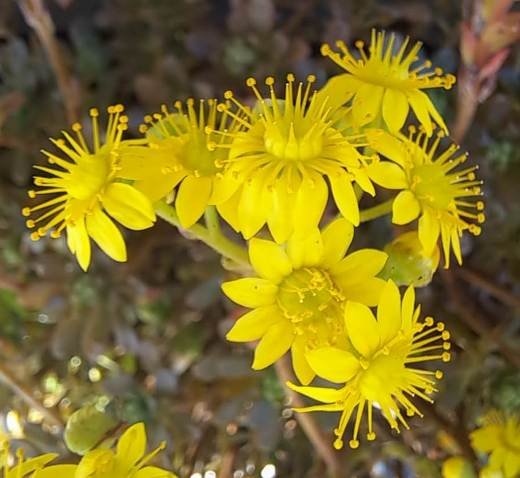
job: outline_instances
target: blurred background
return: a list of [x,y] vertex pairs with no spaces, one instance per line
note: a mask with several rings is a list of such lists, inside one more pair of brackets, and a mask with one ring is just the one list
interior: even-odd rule
[[[425,419],[414,419],[412,430],[394,436],[382,421],[378,441],[334,454],[327,468],[342,477],[439,477],[443,459],[457,453],[476,463],[467,435],[489,407],[520,412],[520,192],[520,52],[512,46],[519,34],[520,18],[514,1],[388,0],[0,0],[0,431],[32,453],[60,450],[69,461],[60,433],[69,416],[78,409],[108,431],[125,422],[146,421],[153,445],[166,438],[169,446],[162,460],[183,478],[324,477],[327,467],[302,430],[273,367],[258,373],[250,369],[252,353],[246,346],[226,343],[224,336],[238,312],[220,295],[219,284],[226,275],[218,256],[201,243],[189,241],[163,222],[148,231],[128,234],[129,261],[119,265],[97,252],[87,275],[82,272],[62,240],[31,242],[20,212],[31,182],[32,165],[43,161],[39,150],[74,121],[85,119],[89,109],[120,102],[126,104],[134,136],[143,116],[176,99],[219,96],[227,88],[247,96],[244,80],[249,76],[316,74],[320,83],[339,71],[318,53],[324,41],[368,39],[373,26],[424,42],[423,54],[444,70],[459,75],[458,85],[451,91],[433,91],[433,99],[485,179],[486,222],[481,236],[463,238],[464,268],[453,266],[449,272],[439,271],[431,285],[419,291],[424,311],[446,322],[454,337],[454,358],[447,368],[434,406],[424,406]],[[356,245],[383,245],[393,237],[389,219],[359,228]],[[317,420],[328,445],[337,416],[318,413]],[[96,413],[100,408],[107,411],[101,419]]]

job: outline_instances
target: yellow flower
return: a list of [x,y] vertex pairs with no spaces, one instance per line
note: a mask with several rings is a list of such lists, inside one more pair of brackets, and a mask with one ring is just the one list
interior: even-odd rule
[[22,449],[18,449],[16,452],[15,464],[11,466],[9,463],[10,459],[9,442],[5,442],[1,445],[0,454],[0,473],[3,478],[22,478],[26,477],[37,478],[74,478],[74,465],[65,465],[45,466],[54,459],[59,455],[50,453],[24,460],[24,454]]
[[492,412],[485,417],[484,422],[484,426],[471,433],[472,446],[478,451],[491,454],[486,469],[490,472],[502,472],[505,478],[512,478],[517,477],[520,473],[520,418],[513,416],[505,416],[497,412]]
[[89,452],[83,457],[78,465],[75,478],[176,478],[173,474],[160,468],[146,465],[158,452],[164,449],[165,445],[163,442],[157,449],[146,455],[146,447],[147,443],[145,429],[143,423],[138,423],[126,430],[119,440],[115,452],[109,449],[96,449]]
[[[230,142],[230,134],[237,131],[242,127],[240,117],[233,119],[217,111],[217,99],[200,100],[198,112],[193,98],[186,101],[186,111],[180,101],[174,103],[176,112],[171,112],[164,104],[161,112],[145,118],[146,125],[141,125],[141,131],[146,134],[146,140],[128,141],[130,145],[142,145],[124,150],[125,167],[130,179],[136,179],[135,186],[154,202],[166,196],[178,185],[175,206],[182,226],[188,228],[198,221],[208,205],[213,205],[226,200],[232,195],[236,186],[232,178],[223,176],[223,165],[230,148],[221,148],[222,144]],[[219,136],[215,135],[213,131],[219,131]]]
[[463,458],[459,456],[451,457],[444,461],[442,465],[442,478],[477,478],[473,471],[471,464]]
[[391,132],[397,132],[403,127],[411,107],[417,118],[424,127],[428,137],[432,134],[432,119],[447,132],[444,121],[423,89],[440,88],[450,89],[455,82],[454,75],[444,75],[440,68],[433,69],[429,60],[412,67],[419,60],[418,54],[422,45],[419,41],[408,50],[409,38],[405,39],[397,51],[394,51],[396,37],[393,33],[385,43],[385,33],[372,30],[371,41],[367,55],[362,41],[358,41],[354,44],[359,51],[360,59],[356,58],[341,40],[336,43],[341,53],[335,52],[326,43],[321,47],[322,54],[329,57],[348,73],[333,77],[322,90],[322,95],[330,97],[335,106],[352,100],[352,113],[354,122],[360,127],[382,119]]
[[474,199],[482,196],[481,187],[482,181],[476,180],[475,171],[478,165],[462,169],[456,167],[467,160],[467,154],[456,155],[459,147],[453,144],[441,153],[436,152],[443,133],[439,132],[435,139],[429,141],[421,127],[417,133],[412,126],[408,137],[399,136],[399,139],[381,130],[366,131],[370,146],[393,162],[382,161],[369,165],[369,173],[372,180],[385,188],[401,190],[393,202],[393,222],[398,225],[407,224],[420,216],[418,224],[418,235],[427,255],[432,254],[440,235],[445,259],[445,268],[449,267],[450,247],[460,265],[462,261],[460,238],[464,229],[477,236],[481,230],[479,224],[485,221],[483,201]]
[[291,73],[287,78],[283,100],[274,93],[274,80],[271,76],[266,79],[270,98],[263,98],[253,78],[248,79],[247,84],[253,91],[258,101],[253,112],[244,106],[228,91],[225,96],[235,106],[219,105],[221,110],[244,125],[244,130],[232,134],[233,140],[228,146],[230,150],[226,175],[236,180],[236,187],[241,186],[228,201],[218,206],[219,213],[247,239],[255,235],[266,222],[276,242],[284,243],[295,229],[301,232],[317,227],[330,194],[324,176],[328,177],[335,202],[342,215],[355,225],[359,224],[358,202],[352,184],[354,180],[367,192],[374,195],[374,190],[365,170],[365,159],[355,148],[363,145],[361,136],[348,137],[332,125],[332,111],[326,99],[320,101],[312,88],[315,79],[313,75],[308,77],[306,87],[300,82],[296,87],[294,77]]
[[442,373],[414,368],[415,364],[439,359],[450,361],[448,334],[442,322],[434,326],[434,320],[428,316],[423,323],[419,321],[420,307],[414,309],[415,295],[413,287],[409,287],[401,300],[398,287],[389,280],[383,290],[377,310],[377,320],[366,305],[351,301],[347,302],[345,309],[345,331],[353,347],[351,352],[332,347],[326,347],[310,351],[307,355],[308,362],[317,375],[335,383],[344,383],[343,387],[339,389],[290,385],[294,390],[326,404],[297,409],[301,412],[320,411],[341,411],[341,418],[335,431],[336,439],[333,445],[338,449],[342,447],[345,430],[356,408],[352,438],[348,444],[353,448],[359,447],[358,436],[365,409],[367,413],[367,440],[376,439],[373,429],[373,408],[377,407],[393,429],[399,431],[399,424],[409,427],[399,408],[404,406],[407,416],[422,415],[410,399],[415,396],[433,402],[428,395],[435,391],[435,378],[441,378]]
[[113,220],[130,229],[139,230],[151,227],[155,220],[155,213],[149,200],[141,193],[130,185],[120,181],[121,169],[119,149],[123,132],[127,129],[127,118],[121,114],[124,110],[121,105],[108,107],[109,117],[105,140],[101,142],[98,123],[98,112],[95,108],[91,110],[93,137],[93,149],[89,148],[82,133],[80,125],[76,123],[71,127],[76,134],[76,139],[66,132],[62,132],[65,139],[51,140],[56,147],[62,152],[65,158],[49,152],[43,151],[52,167],[42,166],[34,166],[48,176],[35,176],[34,182],[38,189],[27,192],[30,198],[51,195],[52,199],[47,200],[33,207],[26,207],[22,210],[23,216],[40,215],[27,220],[27,227],[36,229],[31,235],[32,240],[37,240],[51,231],[51,237],[56,238],[66,229],[68,248],[75,254],[80,265],[85,270],[89,267],[91,255],[90,237],[94,240],[104,252],[116,261],[126,261],[126,246],[122,235]]
[[227,336],[229,341],[244,342],[260,340],[256,348],[253,369],[267,368],[291,348],[294,369],[299,380],[303,383],[309,383],[315,375],[306,361],[306,353],[310,350],[328,345],[345,346],[343,326],[343,309],[346,300],[354,300],[371,305],[377,303],[384,281],[375,277],[383,267],[386,260],[386,253],[371,249],[362,249],[344,257],[353,236],[353,226],[342,217],[328,225],[321,234],[317,229],[305,236],[292,236],[285,248],[271,241],[253,238],[249,244],[249,254],[252,265],[259,277],[240,279],[224,283],[221,288],[229,298],[240,305],[253,309],[238,320]]

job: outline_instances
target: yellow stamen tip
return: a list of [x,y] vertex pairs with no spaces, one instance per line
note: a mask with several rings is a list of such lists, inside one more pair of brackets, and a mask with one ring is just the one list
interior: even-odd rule
[[343,440],[342,440],[339,438],[335,440],[333,444],[334,448],[338,450],[342,449],[344,444]]
[[350,440],[349,443],[350,448],[355,449],[357,449],[359,446],[359,441],[357,440]]

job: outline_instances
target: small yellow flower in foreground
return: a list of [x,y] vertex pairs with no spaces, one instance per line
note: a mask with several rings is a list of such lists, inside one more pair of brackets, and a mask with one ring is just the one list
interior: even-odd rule
[[335,383],[344,383],[343,387],[338,389],[315,387],[305,387],[287,384],[296,391],[326,404],[297,409],[301,412],[318,411],[342,411],[341,418],[335,432],[337,438],[333,445],[339,450],[343,445],[343,435],[356,409],[350,447],[355,448],[359,446],[358,436],[365,409],[367,413],[367,440],[374,440],[376,436],[373,430],[373,407],[379,409],[392,428],[399,431],[399,424],[409,427],[399,408],[404,406],[407,416],[422,415],[410,399],[417,396],[432,403],[429,395],[435,391],[435,378],[440,379],[443,373],[414,368],[415,364],[437,360],[449,361],[449,334],[440,322],[434,326],[434,320],[428,316],[423,323],[419,321],[420,307],[415,308],[415,295],[413,287],[408,287],[402,301],[397,286],[389,280],[382,292],[377,311],[377,321],[368,306],[352,301],[347,302],[345,310],[345,331],[355,349],[350,352],[333,347],[326,347],[309,352],[306,359],[317,375]]
[[55,459],[58,455],[50,453],[24,460],[24,454],[22,449],[17,450],[13,466],[9,465],[10,455],[9,445],[6,441],[0,445],[0,475],[4,478],[22,478],[26,477],[37,478],[74,478],[75,465],[63,465],[47,466],[48,463]]
[[441,153],[436,152],[444,133],[440,132],[435,139],[429,140],[421,128],[417,131],[411,126],[409,136],[397,138],[381,130],[372,130],[366,132],[370,146],[393,162],[381,161],[370,165],[369,172],[372,181],[386,188],[402,190],[393,201],[393,222],[400,225],[407,224],[420,216],[418,226],[419,238],[427,255],[432,254],[440,235],[445,259],[445,268],[449,267],[450,247],[460,265],[462,261],[460,238],[464,229],[477,236],[481,231],[479,224],[485,221],[483,201],[474,199],[482,195],[481,189],[482,181],[476,179],[475,171],[479,166],[473,166],[461,169],[456,167],[466,161],[468,154],[460,154],[455,157],[459,147],[453,144]]
[[236,303],[253,309],[238,320],[227,336],[229,341],[246,342],[261,339],[256,348],[253,369],[262,369],[273,363],[291,348],[294,369],[299,380],[307,385],[315,375],[307,363],[306,353],[318,347],[330,346],[347,347],[343,327],[344,304],[346,300],[355,300],[370,305],[377,304],[384,282],[374,276],[383,268],[387,254],[373,249],[362,249],[344,257],[353,236],[353,226],[342,217],[328,225],[321,235],[318,230],[305,236],[291,237],[285,249],[271,241],[253,238],[249,244],[249,253],[252,265],[259,277],[238,279],[221,285],[224,293]]
[[119,181],[121,170],[119,149],[123,132],[127,129],[127,118],[122,114],[123,108],[120,104],[108,108],[109,117],[105,140],[101,142],[98,123],[98,112],[95,108],[91,110],[93,137],[93,148],[89,149],[81,130],[81,126],[77,123],[72,126],[77,138],[72,137],[68,132],[62,132],[65,139],[51,140],[67,159],[49,152],[43,151],[52,167],[42,166],[34,166],[48,176],[35,176],[34,182],[38,189],[28,191],[29,198],[40,196],[53,197],[33,207],[27,207],[22,210],[24,216],[38,215],[27,220],[27,227],[36,229],[31,235],[32,240],[37,240],[51,231],[50,235],[54,238],[59,237],[65,228],[67,235],[67,245],[85,271],[89,267],[91,255],[90,237],[94,240],[104,252],[116,261],[126,261],[126,246],[122,235],[113,220],[130,229],[139,230],[151,227],[155,220],[155,213],[149,200],[131,185]]
[[485,469],[489,472],[502,472],[505,478],[514,478],[520,475],[520,418],[513,416],[505,416],[498,412],[492,412],[485,417],[484,422],[484,426],[471,433],[472,446],[477,450],[484,453],[490,453],[489,461]]
[[417,118],[424,127],[428,137],[432,134],[432,119],[446,131],[445,123],[427,95],[422,90],[430,88],[441,88],[450,89],[455,82],[454,75],[444,75],[440,68],[433,68],[429,60],[412,67],[419,59],[418,54],[422,45],[419,41],[408,50],[409,38],[405,39],[397,51],[394,51],[396,40],[394,33],[385,40],[385,33],[372,30],[371,41],[367,55],[362,41],[357,41],[355,45],[359,51],[360,59],[356,58],[341,40],[336,43],[341,53],[334,52],[328,44],[322,45],[322,54],[330,58],[348,73],[333,77],[322,90],[321,95],[330,97],[334,104],[343,104],[352,100],[353,121],[359,126],[363,126],[381,118],[391,132],[397,132],[403,127],[411,107]]
[[301,82],[295,86],[295,78],[291,73],[287,78],[284,98],[277,98],[274,89],[274,78],[268,77],[265,82],[269,90],[270,98],[263,98],[253,78],[247,79],[247,84],[253,91],[257,99],[257,106],[253,111],[242,105],[229,90],[225,96],[234,106],[218,105],[221,110],[244,125],[244,130],[233,134],[226,174],[236,180],[237,187],[241,186],[229,200],[218,207],[220,214],[247,239],[255,235],[266,222],[276,242],[284,243],[294,230],[302,232],[318,226],[329,196],[329,191],[324,176],[328,178],[336,204],[342,215],[355,225],[359,224],[358,202],[352,184],[354,180],[364,190],[373,195],[374,189],[365,170],[367,158],[361,155],[356,148],[367,144],[361,136],[346,136],[332,124],[332,110],[326,100],[319,100],[313,88],[315,76],[308,76],[306,86]]
[[81,459],[76,472],[75,478],[175,478],[175,475],[167,471],[157,467],[146,465],[150,460],[166,446],[163,442],[157,449],[146,455],[146,447],[147,443],[144,423],[138,423],[126,430],[119,440],[115,452],[109,449],[96,449],[89,452]]
[[471,465],[468,461],[461,457],[457,456],[458,457],[451,457],[444,461],[442,465],[442,478],[476,478],[476,476]]
[[[182,226],[188,228],[199,220],[207,206],[225,201],[232,195],[236,186],[232,178],[223,175],[224,160],[228,157],[229,148],[222,148],[223,143],[228,144],[231,140],[231,134],[243,127],[241,118],[234,119],[217,111],[217,99],[200,100],[198,108],[192,98],[186,101],[186,110],[179,100],[174,105],[176,111],[171,112],[164,104],[160,113],[145,117],[146,124],[141,126],[141,131],[146,134],[145,146],[131,148],[124,151],[125,167],[134,175],[131,179],[136,179],[135,186],[154,202],[167,196],[175,187],[179,186],[175,202],[176,210]],[[128,142],[130,144],[143,144],[142,140]]]

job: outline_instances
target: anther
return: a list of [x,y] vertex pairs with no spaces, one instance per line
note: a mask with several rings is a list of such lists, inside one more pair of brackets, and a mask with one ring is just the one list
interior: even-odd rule
[[354,440],[350,440],[349,443],[350,448],[355,449],[357,449],[359,446],[359,442],[360,441],[352,439]]
[[334,441],[333,445],[335,449],[339,450],[343,448],[344,443],[342,439],[339,438]]
[[363,49],[364,47],[364,42],[362,40],[359,40],[355,41],[355,47],[358,49]]
[[233,98],[233,92],[230,90],[226,90],[224,93],[224,97],[225,99],[229,99]]
[[367,433],[367,440],[370,441],[374,441],[376,439],[376,435],[375,432],[369,432],[371,433]]
[[91,108],[89,111],[90,116],[94,118],[99,116],[99,110],[96,108]]
[[27,191],[27,194],[29,198],[34,199],[36,196],[36,192],[34,190],[31,190]]
[[26,217],[28,217],[31,213],[31,208],[27,207],[24,207],[22,210],[22,215]]
[[450,339],[450,335],[451,336],[449,331],[446,330],[442,332],[441,338],[446,341]]
[[323,57],[324,56],[328,56],[331,52],[330,46],[327,44],[325,43],[321,45],[320,51]]
[[72,125],[71,127],[73,131],[77,132],[81,130],[82,128],[81,124],[77,122],[73,124]]
[[435,378],[439,380],[443,378],[443,372],[439,370],[436,370],[435,373]]
[[30,219],[26,221],[26,227],[30,228],[30,229],[35,227],[36,224],[34,220]]
[[295,78],[294,74],[290,73],[289,73],[286,78],[288,82],[292,82],[295,81]]
[[451,354],[448,352],[444,352],[442,355],[442,361],[445,362],[449,362],[451,358]]
[[274,77],[270,76],[265,78],[265,83],[267,86],[271,86],[274,85],[275,81]]
[[255,86],[256,84],[256,80],[253,78],[251,77],[246,80],[246,86],[251,87]]

